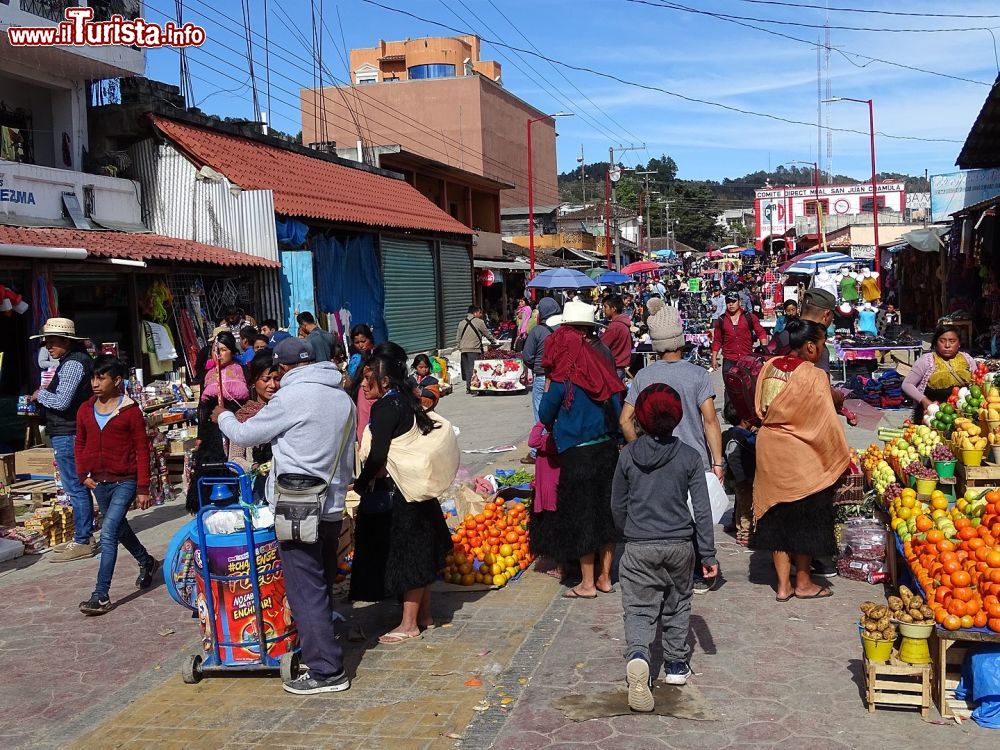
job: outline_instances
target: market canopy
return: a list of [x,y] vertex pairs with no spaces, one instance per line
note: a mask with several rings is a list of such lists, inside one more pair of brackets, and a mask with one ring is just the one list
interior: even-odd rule
[[542,289],[588,289],[597,287],[597,283],[585,274],[573,269],[565,268],[557,268],[542,272],[527,284],[527,288]]
[[654,256],[662,260],[662,259],[673,258],[677,256],[674,250],[668,248],[659,250],[653,253]]
[[726,246],[719,248],[719,252],[728,253],[738,253],[744,249],[737,245],[726,245]]
[[659,264],[651,261],[638,261],[625,266],[621,269],[621,273],[630,275],[655,271],[658,271],[660,268]]
[[943,226],[932,226],[930,227],[912,230],[901,235],[900,239],[909,245],[922,252],[937,252],[946,247],[942,239],[944,235],[948,233],[951,227]]
[[799,256],[788,261],[778,267],[777,271],[788,274],[812,275],[823,269],[829,270],[848,265],[854,265],[857,261],[842,253],[820,251]]
[[739,255],[746,257],[753,257],[757,254],[755,248],[746,248],[741,250],[740,251]]
[[723,257],[723,253],[718,250],[712,250],[708,252],[706,257],[710,259],[714,259]]
[[612,271],[608,271],[599,275],[596,279],[599,284],[604,285],[622,285],[630,283],[632,281],[631,277],[619,272]]

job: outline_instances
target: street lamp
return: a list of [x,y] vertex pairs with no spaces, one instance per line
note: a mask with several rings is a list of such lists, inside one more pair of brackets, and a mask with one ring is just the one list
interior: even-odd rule
[[535,272],[534,224],[533,205],[533,167],[532,146],[531,127],[534,122],[559,117],[573,116],[574,113],[562,111],[527,120],[527,156],[528,168],[527,172],[528,192],[529,244],[530,278],[534,278]]
[[874,246],[875,255],[874,262],[876,272],[880,272],[880,258],[877,191],[876,166],[875,135],[873,109],[873,99],[865,100],[847,97],[835,97],[822,102],[829,102],[848,101],[867,105],[869,109],[870,143],[871,167],[871,182],[873,194],[872,199]]
[[817,223],[817,233],[821,243],[822,249],[826,251],[826,244],[825,233],[822,228],[820,203],[818,163],[814,161],[791,160],[787,163],[794,164],[811,165],[813,168],[815,201],[815,207]]

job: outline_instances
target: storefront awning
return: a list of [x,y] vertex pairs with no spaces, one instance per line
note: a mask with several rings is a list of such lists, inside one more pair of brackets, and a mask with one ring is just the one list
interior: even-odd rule
[[[530,272],[530,267],[529,263],[521,261],[503,261],[474,259],[474,267],[478,269],[505,270],[515,272]],[[545,270],[550,267],[536,262],[535,270]]]
[[933,226],[925,228],[913,230],[904,234],[899,238],[904,242],[922,252],[937,252],[946,247],[942,240],[943,236],[948,233],[951,227],[943,227]]
[[88,257],[137,261],[167,261],[216,265],[273,268],[281,267],[277,262],[216,246],[149,233],[132,233],[116,231],[79,230],[64,228],[31,228],[0,225],[0,245],[16,245],[49,248],[84,249]]

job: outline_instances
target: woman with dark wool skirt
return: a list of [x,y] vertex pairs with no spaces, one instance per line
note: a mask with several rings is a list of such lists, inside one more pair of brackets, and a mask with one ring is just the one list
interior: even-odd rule
[[559,455],[561,471],[557,487],[557,508],[532,519],[529,534],[533,552],[564,562],[579,560],[582,582],[564,593],[565,598],[595,599],[599,593],[612,592],[610,569],[617,536],[610,507],[611,483],[617,462],[620,433],[618,423],[624,386],[617,376],[611,352],[596,338],[595,307],[575,300],[565,306],[560,326],[546,341],[542,364],[548,374],[549,385],[539,405],[539,419],[553,435]]
[[394,645],[420,636],[422,631],[432,626],[430,585],[435,581],[453,544],[437,499],[408,502],[385,471],[391,441],[416,427],[424,434],[444,427],[429,416],[406,383],[405,355],[397,345],[387,342],[375,349],[364,368],[368,393],[375,399],[367,429],[371,432],[370,449],[353,488],[361,495],[351,580],[351,599],[372,601],[390,597],[401,597],[402,617],[399,625],[379,638],[379,644]]

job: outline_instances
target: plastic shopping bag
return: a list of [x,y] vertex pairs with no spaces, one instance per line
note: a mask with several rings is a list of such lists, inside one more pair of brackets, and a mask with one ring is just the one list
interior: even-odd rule
[[[713,472],[706,472],[706,480],[708,488],[713,524],[718,524],[724,514],[728,508],[729,504],[729,499],[720,481]],[[688,501],[688,506],[693,518],[694,514],[690,496],[689,494]]]

